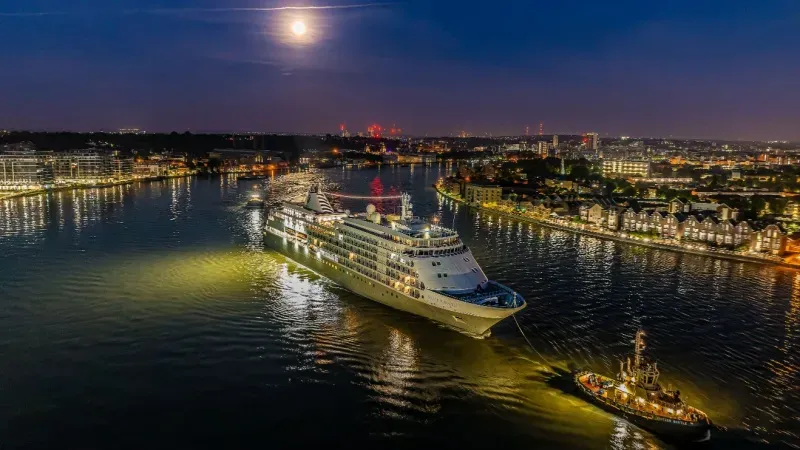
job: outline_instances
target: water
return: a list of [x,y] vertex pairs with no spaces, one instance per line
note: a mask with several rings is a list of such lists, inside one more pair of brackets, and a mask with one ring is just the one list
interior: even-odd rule
[[[519,223],[472,210],[437,197],[430,185],[448,170],[442,166],[393,169],[329,170],[316,174],[277,175],[266,184],[232,178],[176,180],[112,188],[58,193],[0,202],[0,445],[4,448],[280,447],[360,445],[486,448],[638,449],[669,448],[668,444],[564,392],[554,373],[581,366],[615,374],[618,357],[628,352],[637,325],[645,328],[664,377],[728,431],[716,434],[714,448],[749,448],[752,437],[800,446],[798,375],[800,332],[800,274],[792,270],[644,249]],[[454,223],[489,277],[518,289],[530,304],[517,318],[538,352],[530,349],[512,321],[498,323],[489,339],[477,340],[351,294],[262,246],[262,212],[241,208],[252,192],[268,192],[272,201],[301,193],[310,182],[319,182],[355,195],[411,191],[417,215],[440,214],[445,225]],[[364,203],[343,199],[343,206],[361,210]],[[392,202],[377,203],[385,211],[394,211]]]

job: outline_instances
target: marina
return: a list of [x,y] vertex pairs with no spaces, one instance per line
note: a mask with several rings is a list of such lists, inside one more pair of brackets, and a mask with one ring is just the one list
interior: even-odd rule
[[[322,445],[345,440],[353,444],[425,445],[447,434],[449,444],[467,447],[595,449],[682,448],[549,382],[554,371],[566,373],[572,386],[572,370],[580,367],[597,374],[615,374],[638,326],[647,330],[663,376],[680,388],[681,397],[713,419],[715,428],[706,448],[763,448],[763,442],[798,445],[796,373],[800,312],[800,280],[793,270],[630,246],[494,216],[439,197],[431,186],[447,168],[443,165],[389,169],[338,169],[275,176],[258,188],[270,207],[306,195],[309,186],[322,183],[325,190],[369,197],[411,193],[416,216],[436,217],[459,235],[489,279],[518,291],[529,305],[515,316],[539,354],[530,349],[511,319],[496,323],[489,338],[474,340],[426,318],[401,312],[357,295],[265,245],[265,210],[243,208],[257,187],[230,177],[173,179],[142,184],[44,194],[0,202],[0,248],[6,256],[0,273],[6,314],[0,318],[0,349],[6,358],[0,428],[8,448],[61,446],[75,448],[140,447],[155,439],[187,445],[241,445],[264,442],[287,446]],[[341,198],[341,209],[363,212],[365,200]],[[394,215],[394,202],[374,200],[377,212]]]

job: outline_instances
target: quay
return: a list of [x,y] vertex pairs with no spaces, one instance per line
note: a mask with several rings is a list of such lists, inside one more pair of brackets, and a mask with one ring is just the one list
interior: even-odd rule
[[492,214],[522,222],[531,223],[546,227],[607,240],[611,240],[646,247],[688,254],[711,257],[742,262],[749,262],[770,265],[776,265],[800,270],[800,262],[792,262],[780,257],[765,255],[759,256],[724,250],[707,250],[692,248],[676,243],[659,242],[651,239],[647,241],[643,239],[622,236],[616,233],[590,229],[584,224],[574,224],[566,222],[559,222],[526,216],[518,213],[514,214],[506,212],[496,208],[470,204],[463,199],[448,193],[437,184],[433,186],[438,194],[472,208]]
[[18,198],[34,196],[51,192],[67,191],[77,189],[82,189],[105,188],[109,187],[127,185],[139,182],[146,182],[161,181],[174,178],[184,178],[196,175],[190,172],[189,174],[173,175],[167,175],[158,177],[136,178],[115,181],[93,184],[71,184],[48,188],[40,188],[15,191],[0,191],[0,201]]

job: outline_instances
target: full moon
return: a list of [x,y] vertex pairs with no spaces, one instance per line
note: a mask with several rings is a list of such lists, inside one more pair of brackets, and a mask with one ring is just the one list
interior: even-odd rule
[[298,36],[304,35],[306,33],[307,29],[306,25],[301,21],[295,21],[292,25],[291,29],[294,34]]

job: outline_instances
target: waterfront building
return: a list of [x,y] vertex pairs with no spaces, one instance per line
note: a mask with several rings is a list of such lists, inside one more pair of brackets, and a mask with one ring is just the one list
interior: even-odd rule
[[149,160],[133,162],[133,176],[139,178],[147,178],[164,176],[168,174],[169,165],[164,163],[163,161]]
[[[713,204],[716,208],[701,203],[685,203],[676,199],[670,202],[668,211],[656,210],[638,210],[610,205],[602,201],[586,202],[579,209],[580,219],[599,228],[617,231],[652,234],[661,238],[700,243],[729,248],[745,247],[752,252],[768,253],[780,256],[786,252],[788,238],[785,232],[777,225],[771,224],[759,229],[750,222],[735,220],[739,211],[724,204]],[[692,209],[692,205],[697,205],[697,210]],[[684,212],[693,211],[688,214]]]
[[607,160],[603,162],[603,173],[604,177],[625,176],[650,177],[650,161],[616,160]]
[[783,232],[778,225],[770,224],[764,228],[753,233],[750,249],[751,251],[769,253],[775,255],[781,255],[786,251],[787,239],[786,233]]
[[748,221],[739,221],[734,227],[733,234],[734,232],[733,242],[735,246],[738,246],[750,242],[754,229]]
[[590,207],[584,209],[582,206],[581,211],[581,219],[587,222],[600,226],[604,226],[607,219],[607,209],[602,206],[598,203],[596,203]]
[[625,211],[625,207],[614,206],[611,202],[604,199],[598,199],[593,202],[582,204],[579,208],[580,217],[583,221],[588,222],[602,228],[606,228],[610,230],[616,231],[620,229],[622,222],[622,216]]
[[679,213],[660,213],[658,219],[660,221],[658,230],[658,234],[663,238],[674,239],[680,239],[684,230],[684,216]]
[[58,153],[53,156],[53,170],[56,181],[60,183],[87,182],[106,182],[114,180],[114,171],[113,156],[93,150],[80,150],[63,153]]
[[607,217],[606,222],[606,226],[609,230],[616,231],[620,229],[622,222],[622,214],[624,213],[625,207],[616,207],[610,208],[606,211]]
[[0,185],[7,189],[38,189],[54,184],[105,182],[130,178],[134,173],[133,160],[117,153],[111,154],[93,150],[84,150],[60,153],[49,151],[39,151],[30,143],[3,146],[0,150]]
[[502,187],[498,186],[467,184],[465,187],[465,202],[475,204],[492,203],[496,203],[500,201],[502,197]]
[[[414,164],[422,164],[435,163],[438,156],[434,153],[421,153],[417,154],[397,154],[397,163]],[[384,156],[384,160],[386,160],[388,154]]]
[[134,170],[134,162],[133,158],[124,157],[118,154],[116,154],[111,157],[111,175],[116,180],[122,180],[129,179],[133,176]]
[[52,152],[41,152],[36,150],[31,142],[16,144],[0,146],[0,188],[7,190],[36,189],[54,182],[51,160]]

